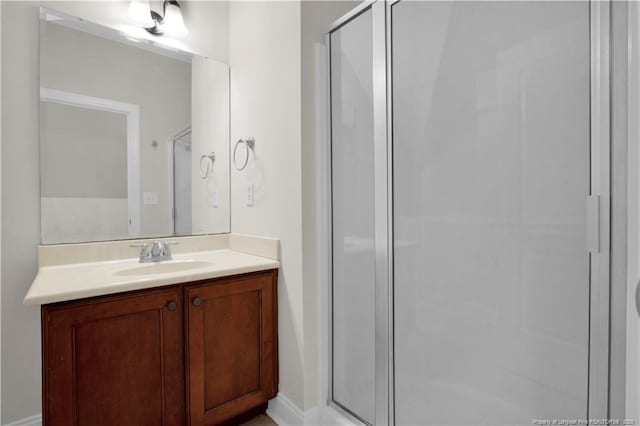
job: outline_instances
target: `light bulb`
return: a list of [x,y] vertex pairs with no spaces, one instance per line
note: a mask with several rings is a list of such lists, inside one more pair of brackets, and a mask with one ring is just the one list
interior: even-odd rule
[[153,27],[155,24],[151,16],[149,0],[131,0],[129,8],[129,16],[132,22],[139,26],[146,27]]
[[183,37],[188,34],[188,30],[185,26],[180,6],[174,1],[169,1],[165,3],[164,18],[162,24],[162,31],[167,35],[175,37]]

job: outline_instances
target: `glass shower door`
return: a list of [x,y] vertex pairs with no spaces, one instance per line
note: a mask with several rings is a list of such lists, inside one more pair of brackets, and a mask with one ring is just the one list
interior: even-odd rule
[[191,166],[192,162],[191,141],[191,131],[173,142],[173,195],[174,207],[173,211],[174,231],[174,235],[191,235],[193,231],[192,226],[192,192],[191,188],[192,184],[192,173]]
[[586,201],[590,183],[590,84],[589,3],[585,1],[522,2],[402,1],[391,6],[392,42],[391,48],[393,161],[395,422],[399,425],[532,424],[533,419],[586,419],[588,406],[590,269],[587,247]]
[[331,344],[332,382],[331,397],[333,402],[356,417],[368,423],[374,422],[375,340],[375,311],[374,182],[372,47],[372,13],[369,8],[330,33],[331,142],[332,244]]

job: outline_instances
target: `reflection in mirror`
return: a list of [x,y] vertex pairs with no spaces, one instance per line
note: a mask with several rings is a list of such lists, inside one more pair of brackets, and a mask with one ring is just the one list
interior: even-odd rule
[[43,244],[49,244],[229,232],[229,71],[227,65],[150,42],[129,38],[116,31],[43,8],[41,12],[40,39],[41,240]]

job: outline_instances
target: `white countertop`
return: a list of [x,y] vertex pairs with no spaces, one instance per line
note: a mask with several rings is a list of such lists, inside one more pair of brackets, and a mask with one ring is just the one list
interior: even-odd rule
[[[39,305],[85,298],[188,282],[278,268],[279,262],[270,258],[260,257],[229,249],[213,250],[174,254],[173,261],[139,264],[138,258],[48,266],[41,267],[24,300],[24,305]],[[169,270],[172,262],[177,266],[176,270]]]

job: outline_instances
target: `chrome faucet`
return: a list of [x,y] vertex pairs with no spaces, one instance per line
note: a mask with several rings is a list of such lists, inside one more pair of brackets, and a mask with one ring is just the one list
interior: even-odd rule
[[170,246],[173,245],[180,244],[177,242],[166,242],[162,243],[158,241],[154,241],[150,251],[146,243],[132,244],[129,246],[134,247],[140,247],[141,249],[139,259],[139,263],[156,262],[163,261],[172,260],[172,256]]

